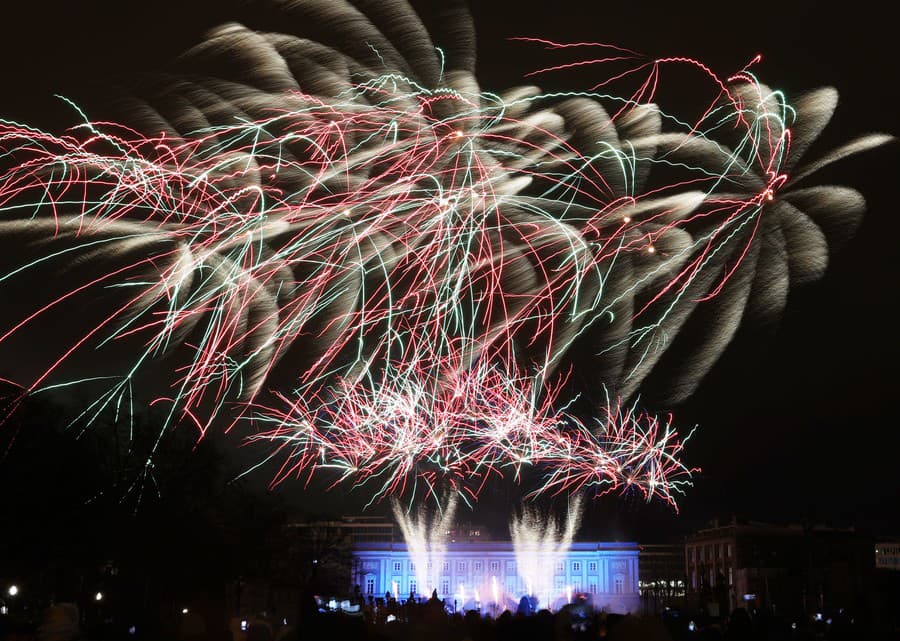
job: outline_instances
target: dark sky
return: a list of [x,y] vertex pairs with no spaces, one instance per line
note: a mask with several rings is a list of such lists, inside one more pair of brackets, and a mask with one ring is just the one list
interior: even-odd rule
[[[586,523],[597,532],[647,540],[700,525],[714,515],[735,513],[748,518],[855,524],[900,535],[900,482],[896,410],[898,346],[895,311],[898,307],[898,228],[895,196],[898,156],[896,145],[841,162],[818,178],[858,188],[869,201],[869,211],[857,236],[833,260],[823,282],[792,292],[784,322],[775,335],[744,334],[715,369],[691,402],[676,410],[677,423],[686,429],[699,425],[687,453],[689,463],[703,468],[676,517],[669,509],[632,500],[601,499],[591,507]],[[839,14],[810,1],[780,4],[690,2],[678,3],[491,0],[479,2],[475,11],[479,42],[479,71],[486,89],[515,85],[524,73],[547,64],[546,54],[536,46],[507,41],[510,36],[536,36],[565,41],[599,41],[617,44],[654,56],[698,57],[719,74],[733,73],[759,52],[764,57],[754,71],[765,82],[790,94],[829,83],[842,95],[838,110],[824,137],[827,147],[871,131],[898,133],[896,27],[876,0],[845,4]],[[4,11],[0,53],[4,62],[0,114],[47,126],[71,122],[51,93],[89,98],[95,84],[133,69],[150,69],[195,40],[203,29],[232,16],[229,2],[184,3],[172,1],[152,3],[94,2],[21,3]],[[547,80],[550,86],[588,87],[602,71],[586,71]],[[484,502],[501,504],[509,495],[500,490]]]

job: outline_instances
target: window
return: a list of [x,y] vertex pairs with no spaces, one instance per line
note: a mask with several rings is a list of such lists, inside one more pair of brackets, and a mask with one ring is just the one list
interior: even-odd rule
[[582,591],[582,586],[580,578],[573,578],[572,587],[573,594],[574,593],[581,593]]
[[[506,572],[509,574],[515,573],[516,570],[515,565],[515,561],[506,561]],[[515,591],[516,590],[512,590],[511,592]]]
[[414,562],[410,561],[409,564],[409,571],[411,572],[415,572],[416,569],[415,564]]
[[555,565],[555,572],[558,574],[563,574],[565,570],[563,561],[557,561]]
[[393,571],[396,572],[400,572],[402,568],[402,565],[400,561],[395,561],[393,564]]
[[500,566],[500,562],[498,561],[490,561],[490,570],[493,572],[499,572]]
[[733,585],[733,567],[729,567],[728,570],[728,582],[729,586]]
[[483,568],[483,565],[482,561],[474,561],[473,564],[473,571],[476,572],[481,572]]
[[620,575],[617,575],[614,580],[614,592],[618,594],[624,593],[624,577]]
[[577,561],[573,561],[572,564],[572,571],[575,572],[581,572],[581,562]]
[[441,584],[441,594],[446,595],[450,594],[449,593],[449,580],[447,579],[442,579]]
[[592,594],[597,594],[597,584],[592,582],[593,583],[589,583],[589,592]]
[[729,559],[732,555],[732,547],[730,543],[726,545],[726,555]]
[[457,571],[460,572],[465,572],[466,570],[466,562],[464,561],[458,561],[457,566]]
[[689,558],[692,563],[695,559],[695,549],[696,548],[692,547],[689,550]]
[[450,562],[445,560],[442,564],[442,571],[446,573],[450,571]]
[[367,595],[374,595],[374,591],[375,581],[374,577],[368,575],[365,580],[365,589]]
[[416,579],[410,579],[409,584],[409,588],[410,594],[415,594],[417,590],[417,584]]
[[588,564],[588,568],[589,572],[597,572],[598,566],[596,561],[590,561]]

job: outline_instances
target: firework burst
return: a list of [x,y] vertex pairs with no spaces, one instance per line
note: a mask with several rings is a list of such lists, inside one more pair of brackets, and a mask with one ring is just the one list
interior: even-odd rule
[[[745,317],[770,322],[781,314],[789,283],[813,280],[823,273],[829,246],[816,220],[831,228],[841,207],[850,231],[863,208],[860,195],[844,187],[788,189],[826,163],[887,141],[880,135],[861,139],[802,169],[796,162],[832,115],[837,95],[827,88],[789,101],[757,81],[748,68],[722,79],[698,62],[683,59],[645,60],[632,51],[614,58],[631,66],[586,91],[547,95],[530,86],[485,93],[474,79],[468,16],[457,4],[440,15],[447,30],[427,31],[433,15],[417,16],[404,2],[361,9],[347,2],[272,3],[296,29],[295,35],[256,32],[234,23],[214,30],[182,59],[154,94],[129,98],[120,123],[87,121],[61,136],[0,120],[0,236],[10,251],[0,271],[0,286],[26,296],[0,319],[0,349],[43,343],[14,378],[27,395],[76,383],[102,388],[82,414],[88,422],[146,388],[172,408],[161,430],[188,421],[204,436],[212,426],[250,425],[251,441],[270,443],[275,483],[327,469],[381,497],[424,488],[436,497],[444,484],[471,501],[490,478],[521,477],[524,468],[538,470],[544,480],[536,492],[636,490],[671,503],[691,474],[678,458],[683,445],[671,425],[630,405],[648,378],[667,381],[667,406],[687,398],[720,355]],[[653,103],[662,65],[690,65],[705,75],[719,97],[689,123],[668,115]],[[574,377],[602,396],[595,421],[578,419],[564,381]],[[627,98],[600,92],[625,76],[644,78]],[[306,19],[325,28],[322,41],[302,37]],[[388,15],[404,16],[403,29],[388,28]]]

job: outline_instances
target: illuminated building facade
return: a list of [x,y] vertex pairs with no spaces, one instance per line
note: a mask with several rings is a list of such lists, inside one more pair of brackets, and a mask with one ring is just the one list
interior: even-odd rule
[[[582,595],[596,606],[609,612],[624,613],[637,611],[640,603],[638,589],[638,568],[639,546],[635,543],[576,542],[570,545],[568,552],[553,562],[546,563],[546,572],[552,574],[550,594],[537,607],[557,609],[575,595]],[[440,555],[441,570],[432,572],[439,597],[455,609],[490,608],[497,604],[512,609],[527,592],[526,582],[517,569],[517,557],[511,541],[458,541],[445,544],[446,552]],[[389,593],[403,599],[414,593],[418,596],[429,597],[431,590],[418,584],[415,562],[404,543],[366,542],[354,545],[353,580],[365,595],[377,598]],[[480,590],[480,600],[474,601],[475,590]]]

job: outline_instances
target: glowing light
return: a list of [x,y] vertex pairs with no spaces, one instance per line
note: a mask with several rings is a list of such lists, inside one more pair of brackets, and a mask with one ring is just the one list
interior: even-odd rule
[[456,509],[457,498],[454,494],[446,502],[446,506],[438,516],[428,515],[423,508],[416,516],[405,512],[397,501],[392,502],[393,513],[402,533],[410,558],[414,564],[417,590],[422,593],[427,594],[438,588],[446,552],[446,543],[448,527],[452,525]]
[[554,575],[561,564],[565,563],[571,544],[580,524],[582,513],[582,504],[580,495],[568,507],[565,524],[562,530],[553,515],[543,515],[535,509],[525,509],[510,522],[510,529],[516,561],[516,567],[519,575],[524,581],[530,596],[536,597],[541,607],[551,608],[555,597],[559,596],[559,589],[554,587]]

